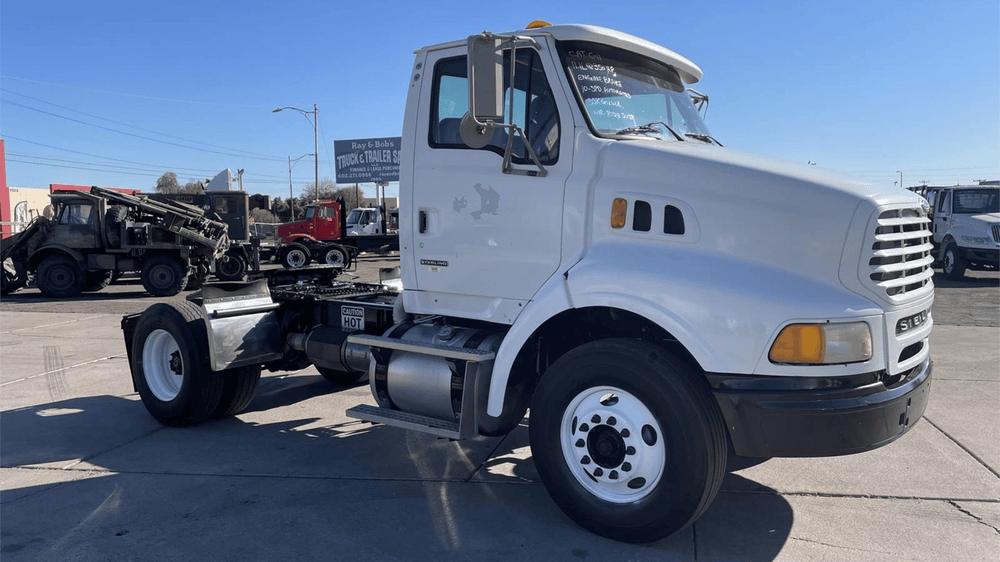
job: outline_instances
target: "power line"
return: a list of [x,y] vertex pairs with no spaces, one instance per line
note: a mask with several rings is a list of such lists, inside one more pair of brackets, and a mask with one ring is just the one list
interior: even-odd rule
[[171,135],[125,123],[97,115],[81,111],[16,92],[5,88],[0,88],[0,91],[26,98],[33,101],[53,106],[62,109],[90,117],[110,122],[116,124],[167,137],[221,149],[267,158],[278,158],[273,156],[243,151],[237,149],[215,145],[192,139]]
[[174,99],[118,92],[80,87],[15,77],[7,75],[0,75],[1,78],[46,85],[78,90],[143,99],[189,104],[254,108],[269,108],[270,106],[257,105],[251,104],[241,104],[225,102],[212,102]]
[[256,157],[230,153],[204,149],[158,139],[143,136],[87,122],[35,108],[16,102],[5,99],[1,101],[5,104],[11,105],[55,117],[107,131],[145,140],[188,149],[198,151],[236,157],[270,161],[284,161],[280,158],[268,157]]

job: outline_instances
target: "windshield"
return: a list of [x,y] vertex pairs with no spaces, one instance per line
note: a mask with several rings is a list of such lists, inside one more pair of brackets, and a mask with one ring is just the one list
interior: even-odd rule
[[602,136],[613,136],[644,134],[655,134],[663,138],[704,138],[709,132],[685,88],[676,70],[669,65],[617,48],[589,42],[568,41],[558,43],[560,57],[595,132]]
[[358,209],[353,209],[349,214],[346,220],[346,224],[357,224],[359,221],[359,216],[362,211]]
[[1000,212],[1000,190],[988,189],[964,189],[955,191],[953,209],[953,213],[968,214],[993,213]]

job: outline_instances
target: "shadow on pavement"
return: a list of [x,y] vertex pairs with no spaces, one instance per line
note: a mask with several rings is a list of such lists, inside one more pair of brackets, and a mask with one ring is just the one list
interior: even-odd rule
[[[212,421],[191,428],[166,428],[154,421],[134,397],[93,396],[0,412],[0,438],[3,444],[2,468],[22,467],[5,473],[2,501],[3,536],[0,551],[5,561],[42,559],[119,560],[245,560],[312,559],[335,560],[579,560],[590,559],[723,560],[773,560],[787,540],[794,517],[790,505],[772,489],[730,473],[717,500],[691,530],[651,545],[626,545],[588,534],[560,512],[539,483],[531,457],[516,458],[511,453],[528,446],[524,425],[504,438],[480,438],[457,442],[351,420],[334,423],[312,417],[293,419],[297,404],[329,392],[367,394],[367,388],[337,389],[320,378],[306,376],[270,380],[245,415]],[[280,417],[269,411],[281,406]]]

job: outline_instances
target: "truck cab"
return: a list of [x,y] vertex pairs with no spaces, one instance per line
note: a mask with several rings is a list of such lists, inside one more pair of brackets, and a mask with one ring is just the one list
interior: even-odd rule
[[1000,188],[979,186],[930,187],[927,191],[927,198],[931,205],[932,231],[936,254],[946,276],[954,280],[963,278],[966,270],[997,270],[1000,265]]

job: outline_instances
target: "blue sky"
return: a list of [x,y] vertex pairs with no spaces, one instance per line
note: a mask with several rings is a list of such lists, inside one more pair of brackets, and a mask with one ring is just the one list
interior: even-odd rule
[[[364,2],[173,1],[160,3],[2,0],[0,11],[0,135],[6,140],[8,184],[19,187],[47,187],[51,182],[150,189],[165,171],[175,171],[181,182],[213,176],[223,168],[244,169],[247,191],[288,197],[288,160],[313,152],[313,127],[296,112],[271,113],[280,105],[319,110],[320,178],[333,177],[333,140],[400,136],[407,83],[414,49],[480,32],[517,30],[533,20],[608,26],[657,42],[693,60],[706,74],[696,87],[712,97],[706,121],[713,134],[729,147],[832,168],[859,179],[891,185],[902,177],[904,185],[961,183],[1000,178],[1000,9],[997,1],[688,2],[574,1],[472,3],[388,0]],[[308,156],[293,167],[293,191],[297,196],[313,178],[313,163]]]

